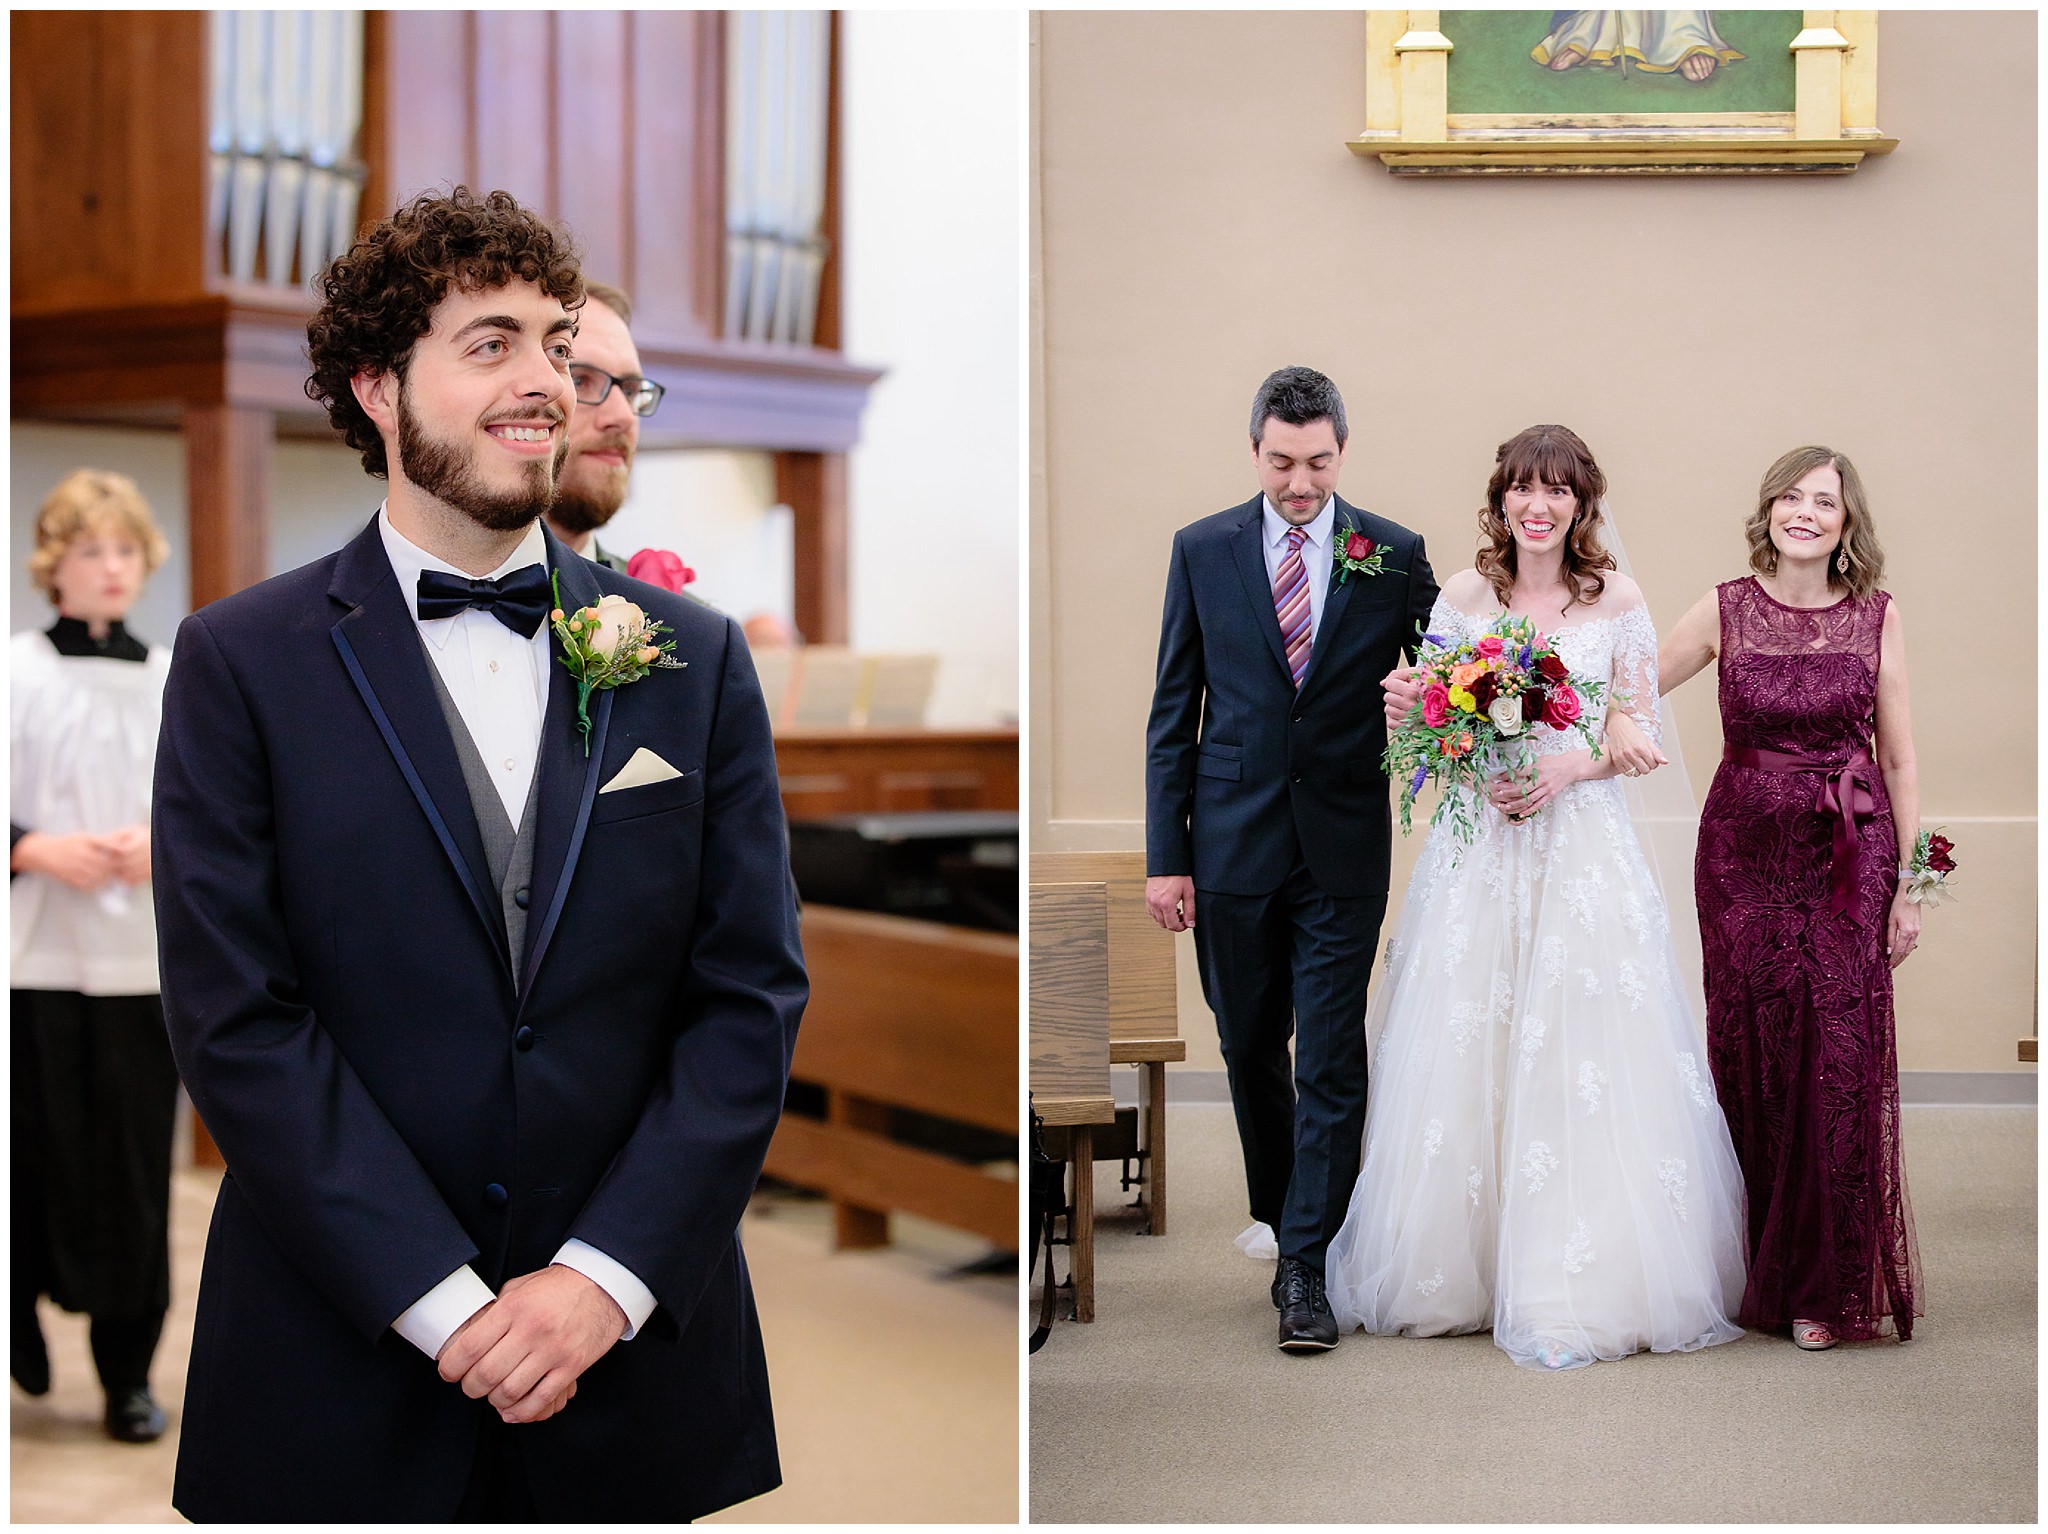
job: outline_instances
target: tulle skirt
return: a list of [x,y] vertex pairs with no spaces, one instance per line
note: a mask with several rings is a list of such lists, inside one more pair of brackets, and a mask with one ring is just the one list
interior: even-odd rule
[[1732,1319],[1743,1290],[1743,1183],[1708,1070],[1703,1034],[1678,977],[1667,913],[1626,814],[1619,783],[1575,784],[1534,820],[1517,827],[1481,803],[1473,845],[1433,830],[1410,884],[1367,1026],[1374,1042],[1363,1171],[1327,1261],[1327,1290],[1340,1326],[1415,1337],[1488,1330],[1518,1364],[1549,1367],[1715,1345],[1742,1334]]

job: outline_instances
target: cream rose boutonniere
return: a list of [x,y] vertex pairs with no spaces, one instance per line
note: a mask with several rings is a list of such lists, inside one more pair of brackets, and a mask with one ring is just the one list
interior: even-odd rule
[[587,757],[591,727],[588,707],[591,694],[640,680],[653,669],[681,669],[686,665],[669,654],[674,641],[661,639],[668,626],[650,618],[638,605],[619,595],[607,595],[595,604],[567,614],[561,606],[557,574],[553,587],[556,604],[550,615],[551,626],[561,645],[561,661],[578,680],[578,723]]

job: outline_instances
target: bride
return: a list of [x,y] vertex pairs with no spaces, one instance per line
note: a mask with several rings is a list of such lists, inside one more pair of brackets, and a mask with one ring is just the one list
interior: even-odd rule
[[[1535,773],[1492,779],[1469,847],[1446,825],[1430,833],[1410,883],[1367,1027],[1374,1044],[1363,1169],[1328,1257],[1327,1293],[1340,1326],[1417,1336],[1487,1330],[1516,1363],[1562,1370],[1639,1351],[1694,1350],[1742,1335],[1730,1318],[1743,1290],[1742,1181],[1708,1071],[1703,1037],[1677,970],[1666,910],[1633,828],[1618,771],[1655,765],[1646,742],[1594,759],[1572,733],[1539,727]],[[1430,620],[1433,635],[1475,638],[1502,609],[1548,633],[1575,676],[1609,684],[1611,706],[1658,740],[1656,635],[1640,591],[1600,546],[1604,477],[1580,438],[1560,426],[1535,426],[1499,448],[1476,565],[1446,582]]]

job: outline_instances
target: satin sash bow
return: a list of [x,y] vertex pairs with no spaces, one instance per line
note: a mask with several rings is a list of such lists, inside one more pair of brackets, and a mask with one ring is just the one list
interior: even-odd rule
[[1830,912],[1837,917],[1850,917],[1855,911],[1855,871],[1859,824],[1875,814],[1876,805],[1869,781],[1875,767],[1868,749],[1861,748],[1839,763],[1774,750],[1726,744],[1723,758],[1734,765],[1764,771],[1824,774],[1815,809],[1833,820]]

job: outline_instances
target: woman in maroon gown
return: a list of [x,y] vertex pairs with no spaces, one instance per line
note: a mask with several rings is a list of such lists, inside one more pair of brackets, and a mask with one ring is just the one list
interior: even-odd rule
[[1714,1078],[1747,1184],[1750,1271],[1739,1318],[1747,1327],[1790,1328],[1794,1342],[1811,1351],[1893,1330],[1903,1342],[1920,1312],[1918,1263],[1902,1167],[1891,973],[1917,946],[1921,912],[1899,886],[1920,828],[1900,617],[1878,586],[1884,562],[1855,468],[1828,448],[1800,447],[1771,465],[1747,527],[1753,576],[1719,585],[1680,620],[1660,648],[1660,686],[1666,692],[1717,659],[1725,751],[1702,812],[1695,886],[1703,941],[1709,1049]]

